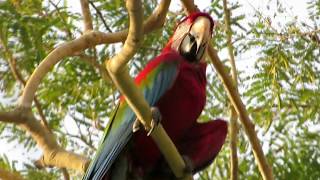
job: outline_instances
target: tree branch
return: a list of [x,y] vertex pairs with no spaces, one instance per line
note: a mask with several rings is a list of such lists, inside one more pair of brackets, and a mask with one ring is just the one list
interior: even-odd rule
[[81,4],[81,8],[83,17],[84,25],[84,33],[89,32],[87,31],[93,30],[93,26],[90,12],[88,0],[80,0]]
[[[231,104],[230,109],[230,126],[229,130],[230,140],[230,154],[231,160],[230,158],[231,173],[230,180],[238,180],[238,166],[237,147],[237,143],[238,125],[237,120],[239,119],[234,107]],[[234,52],[234,48],[232,42],[232,32],[230,20],[230,9],[228,9],[227,4],[227,0],[223,0],[223,7],[225,16],[224,17],[226,28],[227,44],[231,67],[231,73],[233,81],[234,84],[237,92],[238,92],[238,86],[237,71],[235,61]]]
[[[12,53],[4,42],[1,36],[0,39],[0,43],[4,49],[5,52],[8,59],[10,69],[15,79],[19,82],[24,86],[26,85],[26,81],[25,80],[19,71],[18,71],[16,63],[16,58],[14,58]],[[36,106],[36,108],[41,118],[41,121],[45,128],[50,131],[50,129],[47,122],[45,115],[44,116],[43,111],[41,106],[37,98],[38,97],[34,97],[34,101]]]
[[3,180],[23,180],[23,179],[20,174],[13,172],[5,170],[0,168],[0,179]]
[[95,5],[92,1],[89,1],[89,3],[95,10],[99,17],[103,23],[107,31],[108,30],[111,34],[112,32],[112,31],[108,25],[107,24],[104,18],[103,17],[102,13],[101,12]]
[[72,38],[72,34],[70,30],[67,26],[68,23],[67,22],[64,17],[61,13],[57,4],[53,3],[52,0],[49,0],[49,2],[52,6],[53,5],[57,12],[59,17],[60,17],[63,22],[64,26],[65,24],[65,28],[64,30],[69,38]]
[[[53,135],[46,130],[34,117],[30,109],[32,101],[35,97],[35,93],[42,79],[51,68],[62,59],[68,56],[72,56],[76,53],[99,44],[113,43],[123,41],[127,35],[128,31],[124,30],[116,33],[109,34],[98,32],[89,32],[76,39],[61,45],[55,49],[44,59],[33,73],[26,84],[18,106],[14,112],[0,112],[0,121],[6,122],[17,123],[24,129],[29,132],[38,145],[43,151],[43,156],[37,163],[39,167],[50,166],[67,167],[84,172],[87,167],[89,161],[86,158],[64,150],[58,145]],[[162,0],[158,7],[145,23],[144,28],[146,28],[146,32],[156,29],[157,26],[163,22],[170,3],[170,1]],[[134,39],[133,43],[135,43]]]
[[[259,169],[263,179],[268,180],[273,180],[273,175],[272,170],[267,161],[262,150],[259,140],[255,131],[254,125],[250,119],[247,111],[245,106],[242,101],[238,92],[231,78],[227,73],[223,64],[217,54],[217,51],[213,48],[211,43],[208,48],[208,53],[211,60],[216,69],[219,76],[223,83],[225,89],[229,98],[238,114],[243,125],[248,138],[253,150],[254,155]],[[192,0],[182,0],[183,4],[189,13],[198,10],[194,5]]]
[[61,171],[63,175],[64,179],[65,180],[70,180],[70,176],[67,169],[66,168],[62,168]]
[[243,103],[238,92],[237,92],[235,87],[229,75],[227,74],[224,66],[217,54],[217,51],[210,46],[208,50],[211,60],[217,71],[219,76],[222,81],[229,98],[236,110],[244,127],[246,133],[248,137],[250,143],[252,147],[253,153],[255,157],[258,166],[263,179],[268,180],[273,180],[273,175],[271,167],[268,164],[266,159],[264,155],[255,130],[254,124],[252,123],[250,119],[247,111],[244,104]]
[[[106,33],[92,31],[85,34],[74,40],[65,43],[61,45],[55,49],[44,59],[33,73],[29,79],[23,92],[19,105],[25,107],[31,107],[32,100],[39,85],[41,81],[46,74],[54,65],[64,58],[70,56],[74,55],[76,52],[80,52],[86,49],[94,46],[100,44],[109,44],[119,42],[123,42],[127,36],[128,32],[127,29],[119,32],[106,34]],[[163,24],[168,8],[170,4],[170,0],[162,0],[152,15],[148,18],[144,24],[144,33],[148,33],[158,28],[159,25]]]
[[77,170],[84,172],[89,164],[89,160],[81,156],[65,150],[60,147],[56,141],[55,136],[45,128],[39,122],[33,115],[31,109],[19,107],[12,111],[8,112],[0,112],[0,121],[9,123],[13,123],[17,124],[29,133],[36,142],[39,147],[43,150],[43,157],[36,162],[39,167],[50,166],[54,166],[62,168],[69,168]]
[[[145,127],[147,131],[151,129],[150,124],[152,118],[150,108],[148,104],[144,98],[142,92],[138,90],[138,89],[133,80],[130,76],[127,69],[126,65],[133,56],[140,44],[142,40],[142,15],[143,17],[141,1],[137,0],[127,0],[126,3],[130,19],[129,34],[121,51],[115,56],[111,59],[106,62],[106,66],[110,75],[114,82],[117,87],[124,96],[126,100],[137,116],[137,117]],[[177,178],[193,179],[191,174],[185,175],[183,171],[185,167],[184,161],[179,154],[173,143],[163,128],[162,125],[158,125],[154,130],[151,135],[151,136],[164,156],[173,172]]]

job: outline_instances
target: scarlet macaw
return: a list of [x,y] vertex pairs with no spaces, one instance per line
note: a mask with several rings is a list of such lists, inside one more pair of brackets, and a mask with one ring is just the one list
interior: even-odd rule
[[[200,12],[191,14],[182,20],[177,26],[173,35],[159,56],[150,61],[135,79],[137,85],[143,93],[147,101],[153,108],[154,121],[160,120],[164,128],[183,156],[190,170],[194,173],[204,168],[212,162],[220,150],[225,140],[227,132],[227,123],[222,120],[216,120],[205,123],[198,123],[197,120],[201,113],[204,107],[206,99],[206,64],[204,61],[204,55],[211,38],[214,22],[209,14]],[[120,102],[117,109],[106,130],[99,149],[95,158],[88,169],[84,179],[97,180],[104,179],[167,179],[173,176],[155,144],[145,131],[132,132],[138,127],[135,115],[123,98],[120,98]]]

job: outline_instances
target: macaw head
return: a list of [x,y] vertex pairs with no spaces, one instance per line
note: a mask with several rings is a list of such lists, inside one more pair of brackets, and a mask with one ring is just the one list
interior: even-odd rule
[[200,62],[204,57],[205,52],[208,45],[212,36],[212,33],[215,23],[209,14],[200,12],[198,12],[190,15],[185,18],[178,24],[172,37],[168,43],[165,49],[168,48],[175,50],[188,61],[194,63]]

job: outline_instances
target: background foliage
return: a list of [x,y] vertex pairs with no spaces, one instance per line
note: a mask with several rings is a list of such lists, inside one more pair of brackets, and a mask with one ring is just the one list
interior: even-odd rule
[[[254,7],[255,13],[254,17],[247,17],[242,7],[241,1],[232,1],[230,7],[232,11],[232,26],[236,60],[250,54],[249,62],[245,60],[236,62],[242,67],[244,63],[253,64],[249,68],[239,68],[239,90],[254,122],[265,153],[277,179],[320,179],[320,130],[319,125],[320,77],[320,43],[319,30],[320,2],[316,0],[308,0],[309,22],[300,22],[293,13],[291,20],[276,22],[277,18],[285,16],[290,9],[289,5],[276,0],[269,0],[270,5],[269,10],[274,16],[267,15]],[[81,15],[71,8],[71,1],[9,0],[0,2],[0,111],[14,107],[24,85],[14,77],[10,63],[15,62],[15,67],[26,81],[45,56],[59,44],[79,36],[82,31]],[[102,132],[98,127],[105,124],[114,108],[117,94],[111,83],[103,80],[98,70],[78,56],[62,60],[46,77],[38,91],[37,96],[49,125],[61,144],[69,150],[88,155],[94,152]],[[2,143],[14,144],[13,149],[22,148],[25,153],[21,162],[11,161],[4,153],[0,157],[0,168],[13,171],[20,174],[26,179],[57,179],[62,178],[61,170],[54,168],[48,168],[44,170],[37,170],[32,163],[40,154],[30,136],[12,124],[0,123],[0,137]],[[115,32],[128,27],[127,13],[122,1],[109,2],[111,1],[91,0],[91,9],[95,30]],[[147,61],[158,54],[172,33],[175,24],[182,16],[182,11],[169,11],[164,28],[146,36],[142,47],[131,62],[131,72],[134,76]],[[229,103],[221,83],[212,66],[208,66],[207,106],[200,120],[206,121],[219,117],[229,118],[228,108]],[[261,179],[247,140],[240,127],[239,142],[239,171],[240,179]],[[229,147],[225,145],[222,152],[211,166],[196,176],[200,179],[226,179],[230,176],[229,167]],[[221,24],[215,32],[215,45],[225,59],[226,42],[223,21],[222,0],[213,0],[205,10],[213,15]],[[92,49],[86,50],[87,55],[94,57],[101,63],[108,57],[113,55],[121,44],[97,46],[97,55]],[[158,3],[154,0],[144,1],[145,17],[149,16]],[[78,173],[71,171],[71,177],[81,177]],[[106,25],[102,20],[99,13],[103,15]]]

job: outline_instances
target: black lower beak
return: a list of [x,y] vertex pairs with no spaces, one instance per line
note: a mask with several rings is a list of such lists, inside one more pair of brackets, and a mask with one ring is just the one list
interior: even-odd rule
[[197,47],[201,45],[198,45],[194,36],[189,33],[184,37],[184,38],[181,43],[179,50],[180,54],[190,62],[198,62],[200,59],[198,54],[199,52],[199,47]]
[[181,48],[180,50],[180,54],[189,61],[192,62],[196,62],[197,60],[196,58],[197,46],[196,42],[195,42],[191,44],[186,48]]

